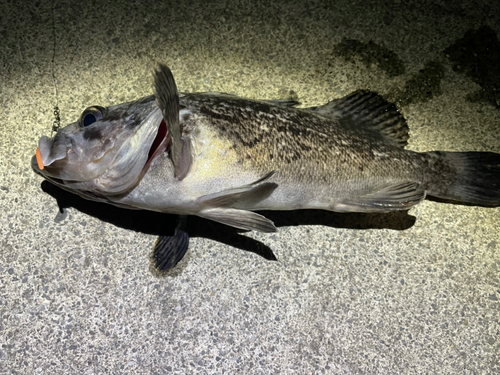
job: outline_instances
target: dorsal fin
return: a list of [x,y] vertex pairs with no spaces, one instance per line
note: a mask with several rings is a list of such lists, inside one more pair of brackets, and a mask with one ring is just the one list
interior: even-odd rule
[[326,104],[321,106],[308,108],[308,110],[334,120],[338,122],[341,126],[352,129],[361,129],[371,133],[372,135],[390,142],[395,145],[403,148],[407,145],[407,141],[409,137],[406,121],[394,104],[388,102],[375,92],[359,90],[343,98],[333,100]]

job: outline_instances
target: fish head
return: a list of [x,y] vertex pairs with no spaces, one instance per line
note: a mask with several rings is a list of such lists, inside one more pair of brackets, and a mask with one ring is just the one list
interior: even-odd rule
[[167,129],[161,111],[156,105],[154,95],[135,101],[108,107],[93,106],[84,110],[78,120],[59,130],[52,139],[45,136],[40,138],[36,155],[32,157],[31,165],[35,172],[66,189],[85,196],[85,192],[102,196],[124,194],[134,188],[140,181],[152,159],[166,149],[168,141]]

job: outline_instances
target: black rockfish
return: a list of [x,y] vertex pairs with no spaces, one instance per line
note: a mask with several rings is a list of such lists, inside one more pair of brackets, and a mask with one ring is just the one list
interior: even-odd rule
[[[272,221],[252,211],[267,210],[322,209],[340,212],[385,212],[408,209],[423,200],[427,195],[468,204],[496,207],[500,205],[500,154],[485,152],[415,152],[404,149],[408,138],[408,128],[404,119],[394,106],[373,92],[359,91],[321,106],[303,109],[293,108],[294,102],[250,100],[219,93],[178,93],[173,76],[166,66],[158,64],[154,71],[155,94],[135,101],[105,108],[97,106],[87,108],[77,121],[59,130],[53,138],[42,137],[31,163],[34,171],[55,184],[84,198],[108,203],[121,207],[157,211],[182,215],[196,215],[241,229],[271,232],[276,230]],[[187,236],[180,226],[174,237],[161,237],[155,248],[157,267],[166,270],[176,264],[187,250]]]

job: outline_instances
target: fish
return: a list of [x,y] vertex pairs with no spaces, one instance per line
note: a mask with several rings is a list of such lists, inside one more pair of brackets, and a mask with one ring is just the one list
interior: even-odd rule
[[380,213],[410,209],[429,196],[454,203],[491,207],[500,207],[500,154],[492,152],[449,152],[443,151],[417,152],[405,149],[409,136],[409,129],[406,121],[395,105],[373,91],[358,90],[346,96],[315,107],[299,108],[294,100],[254,100],[223,93],[184,93],[178,91],[172,72],[165,64],[157,63],[153,70],[154,94],[134,101],[106,107],[93,105],[84,110],[78,120],[62,128],[51,138],[42,136],[31,162],[32,169],[48,181],[83,198],[125,208],[155,211],[179,215],[180,219],[173,236],[160,236],[153,250],[152,261],[158,270],[167,271],[175,267],[187,251],[189,239],[186,228],[186,217],[195,215],[243,230],[273,232],[277,230],[273,222],[256,211],[314,209],[342,212]]

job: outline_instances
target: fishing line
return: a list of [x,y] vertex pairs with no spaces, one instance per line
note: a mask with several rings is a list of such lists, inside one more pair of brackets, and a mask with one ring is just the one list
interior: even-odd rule
[[56,44],[56,37],[55,14],[55,0],[52,0],[52,20],[53,42],[53,51],[51,63],[52,77],[54,90],[55,104],[53,111],[54,117],[52,124],[52,129],[51,138],[53,133],[58,131],[60,127],[60,121],[61,123],[60,114],[60,110],[58,104],[58,93],[55,74],[55,66]]

